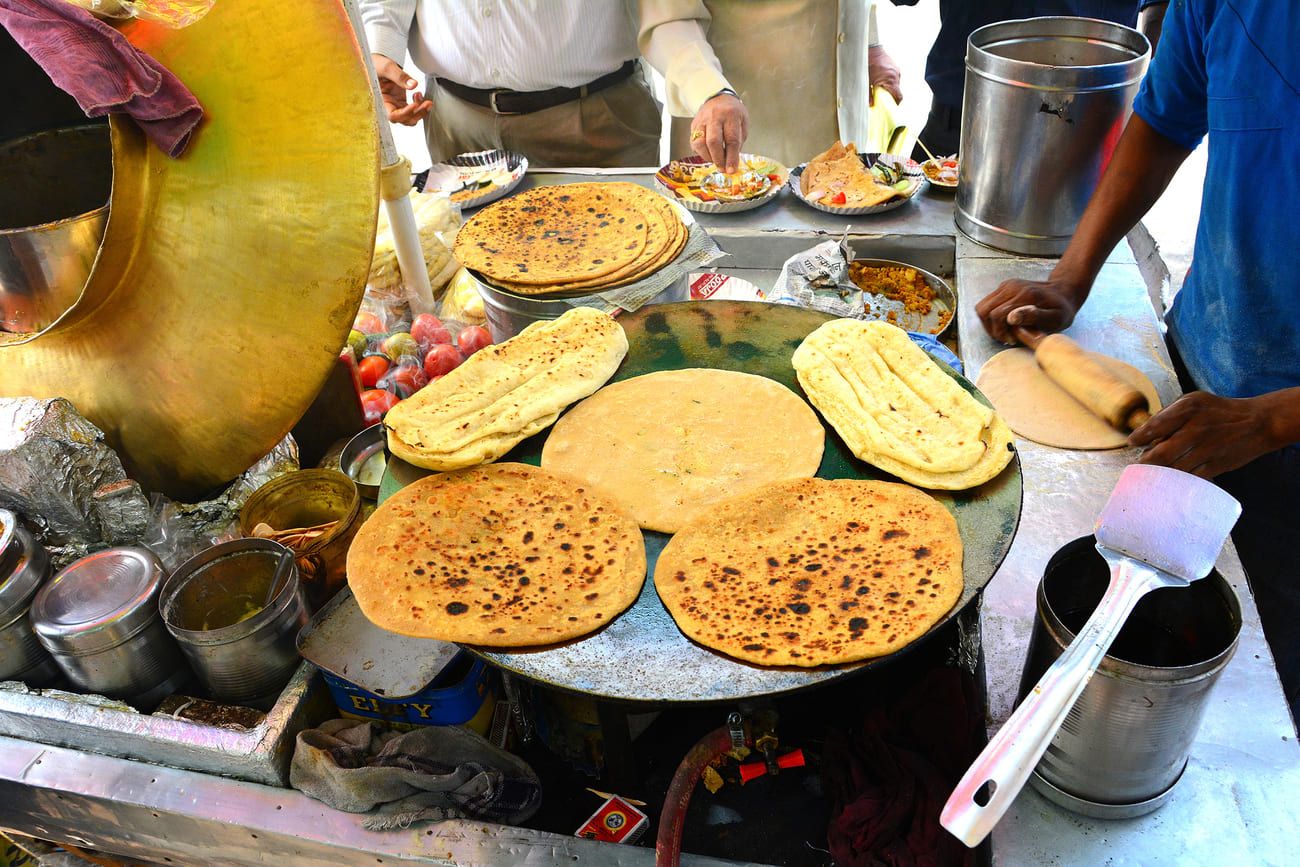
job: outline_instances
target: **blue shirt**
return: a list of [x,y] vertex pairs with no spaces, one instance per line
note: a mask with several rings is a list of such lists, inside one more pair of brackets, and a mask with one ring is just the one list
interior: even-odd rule
[[1134,110],[1160,134],[1191,150],[1209,133],[1208,164],[1191,270],[1167,317],[1171,334],[1197,386],[1225,397],[1248,397],[1300,384],[1300,48],[1300,4],[1291,0],[1173,0],[1167,13],[1158,50],[1136,97]]
[[[955,108],[962,107],[967,42],[971,33],[978,28],[995,22],[1044,16],[1080,16],[1107,20],[1130,26],[1136,24],[1139,8],[1159,0],[939,0],[941,27],[928,56],[925,79],[933,92],[935,104]],[[918,0],[893,0],[895,5],[915,5]]]

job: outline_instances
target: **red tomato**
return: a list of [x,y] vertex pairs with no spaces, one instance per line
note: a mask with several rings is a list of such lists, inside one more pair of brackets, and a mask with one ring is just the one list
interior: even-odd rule
[[371,389],[361,393],[361,400],[366,422],[370,424],[374,424],[381,420],[384,414],[399,402],[399,398],[394,394],[388,391],[380,389]]
[[841,191],[837,193],[833,196],[831,200],[832,204],[841,205],[846,203],[846,197],[845,193]]
[[371,312],[361,312],[357,316],[354,322],[355,329],[363,333],[370,334],[381,332],[385,330],[382,320],[375,314]]
[[372,355],[364,358],[359,362],[358,367],[363,387],[370,389],[375,388],[378,382],[387,372],[391,366],[389,360],[381,355]]
[[430,381],[448,373],[460,365],[462,358],[456,347],[446,344],[437,344],[430,349],[424,361],[424,371]]
[[461,330],[457,338],[457,344],[463,356],[468,357],[484,347],[492,344],[491,336],[487,329],[481,326],[469,326]]
[[434,315],[425,313],[417,316],[413,322],[409,333],[422,348],[438,344],[449,344],[453,342],[449,329]]

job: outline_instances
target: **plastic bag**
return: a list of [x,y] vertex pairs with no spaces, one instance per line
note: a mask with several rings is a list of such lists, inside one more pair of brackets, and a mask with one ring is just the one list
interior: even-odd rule
[[203,18],[217,0],[65,0],[73,5],[86,9],[98,17],[114,19],[138,18],[155,22],[174,29],[179,29],[194,23]]
[[[462,221],[459,207],[444,195],[413,192],[410,196],[434,298],[439,297],[459,267],[451,252],[451,246]],[[375,247],[368,280],[367,294],[376,304],[400,307],[409,304],[410,298],[399,269],[392,231],[387,216],[387,206],[380,205]]]

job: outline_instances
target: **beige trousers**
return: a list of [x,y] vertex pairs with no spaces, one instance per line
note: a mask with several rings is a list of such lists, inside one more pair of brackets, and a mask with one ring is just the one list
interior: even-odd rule
[[430,154],[435,164],[462,153],[502,147],[526,155],[531,167],[631,167],[658,166],[661,128],[661,108],[639,70],[628,79],[580,99],[529,114],[503,115],[461,100],[440,88],[431,78],[428,82],[428,94],[434,105],[424,125]]

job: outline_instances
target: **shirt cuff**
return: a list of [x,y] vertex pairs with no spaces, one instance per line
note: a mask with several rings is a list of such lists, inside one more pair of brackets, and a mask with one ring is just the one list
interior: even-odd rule
[[712,57],[707,57],[696,46],[692,45],[683,48],[673,60],[665,76],[667,84],[666,93],[669,111],[676,116],[693,117],[705,102],[720,91],[732,87],[727,79],[714,64]]
[[371,24],[366,26],[366,34],[371,53],[380,54],[391,59],[400,66],[405,63],[407,48],[407,34],[393,28],[378,24]]

